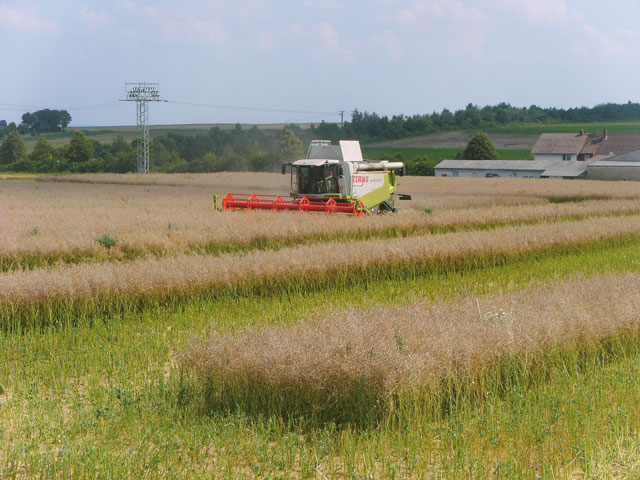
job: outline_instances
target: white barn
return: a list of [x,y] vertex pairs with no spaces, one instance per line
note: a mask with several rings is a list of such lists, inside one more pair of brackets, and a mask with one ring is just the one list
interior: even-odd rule
[[494,177],[533,178],[586,178],[588,165],[584,162],[568,162],[525,160],[444,160],[435,166],[435,175],[438,176],[483,178]]

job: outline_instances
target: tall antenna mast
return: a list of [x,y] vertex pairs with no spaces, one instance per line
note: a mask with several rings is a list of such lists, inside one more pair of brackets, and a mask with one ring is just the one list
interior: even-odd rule
[[137,169],[138,173],[149,173],[149,119],[148,102],[158,102],[167,101],[160,98],[158,83],[144,83],[125,83],[125,97],[120,99],[120,101],[128,101],[137,103],[137,125],[139,129],[139,135],[137,149]]

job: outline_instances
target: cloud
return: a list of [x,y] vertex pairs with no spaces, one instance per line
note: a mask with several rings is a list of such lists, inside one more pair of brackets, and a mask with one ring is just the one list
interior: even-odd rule
[[343,7],[341,2],[337,0],[304,0],[303,5],[308,8],[313,8],[334,9],[342,9]]
[[276,46],[272,32],[261,32],[255,36],[251,37],[245,42],[247,46],[259,50],[270,51],[275,50]]
[[392,30],[385,30],[379,34],[374,36],[371,41],[374,46],[378,47],[387,51],[395,58],[400,58],[404,53],[404,46]]
[[327,21],[308,27],[303,27],[299,25],[295,25],[291,26],[290,31],[293,36],[300,39],[304,39],[310,43],[312,48],[315,48],[316,54],[323,55],[331,55],[346,61],[353,61],[355,57],[351,49],[344,44],[339,34]]
[[398,10],[394,16],[395,22],[401,24],[405,24],[403,25],[414,23],[417,19],[416,15],[408,9],[402,9]]
[[326,47],[331,49],[335,49],[339,47],[339,36],[336,30],[330,25],[326,22],[323,22],[313,28],[313,31],[324,45]]
[[468,7],[458,0],[430,0],[428,1],[421,1],[416,4],[413,10],[416,16],[435,17],[439,18],[446,17],[459,21],[470,21],[483,22],[487,19],[487,15],[482,11],[475,7]]
[[508,9],[517,11],[532,23],[556,24],[565,22],[569,17],[569,13],[566,5],[565,0],[538,0],[532,1],[510,0],[498,0],[496,4]]
[[163,22],[166,34],[174,39],[180,39],[198,43],[205,43],[213,45],[225,44],[228,39],[228,34],[221,22],[214,19],[210,19],[202,18],[192,13],[166,17]]
[[104,11],[99,11],[99,12],[91,10],[86,7],[82,7],[78,12],[79,15],[87,25],[93,28],[112,28],[117,27],[117,23],[115,19],[110,15]]
[[139,6],[126,0],[119,3],[129,18],[141,18],[146,20],[147,24],[151,24],[152,31],[156,32],[161,36],[170,41],[199,43],[214,45],[225,44],[230,36],[217,15],[219,9],[213,4],[204,3],[200,5],[186,3],[173,7]]
[[6,3],[0,3],[0,25],[4,25],[12,29],[25,32],[50,34],[59,32],[61,30],[56,23],[40,16],[35,8],[21,1],[13,5]]

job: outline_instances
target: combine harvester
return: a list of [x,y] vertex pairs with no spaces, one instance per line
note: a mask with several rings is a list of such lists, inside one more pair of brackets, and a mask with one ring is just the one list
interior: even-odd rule
[[287,196],[243,194],[227,194],[223,199],[222,206],[223,210],[245,209],[266,209],[276,211],[285,210],[307,212],[344,213],[357,215],[396,212],[394,204],[395,197],[401,200],[411,200],[410,195],[396,194],[396,170],[401,177],[404,173],[404,166],[403,162],[371,161],[363,160],[359,141],[341,141],[339,146],[333,145],[327,140],[313,140],[309,147],[307,158],[283,164],[281,173],[285,174],[288,166],[291,170],[291,194]]

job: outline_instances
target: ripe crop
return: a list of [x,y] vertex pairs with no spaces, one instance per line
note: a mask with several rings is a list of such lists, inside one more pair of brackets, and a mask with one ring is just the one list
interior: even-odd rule
[[640,216],[590,218],[586,220],[501,228],[484,231],[467,231],[402,238],[325,243],[284,248],[277,251],[251,251],[245,254],[226,254],[215,257],[196,254],[183,254],[162,258],[141,258],[130,262],[82,264],[4,273],[0,277],[0,305],[30,305],[60,299],[71,302],[145,295],[149,296],[209,289],[234,288],[250,285],[267,287],[282,282],[303,285],[306,280],[312,284],[320,277],[337,275],[376,276],[386,269],[404,268],[418,271],[428,265],[437,265],[445,269],[459,264],[553,248],[562,248],[619,238],[637,237],[640,230]]
[[[6,214],[0,217],[0,270],[13,270],[53,264],[59,261],[74,263],[84,261],[130,259],[150,254],[160,256],[197,251],[215,254],[219,253],[313,242],[404,236],[464,229],[490,228],[502,225],[537,222],[637,212],[640,207],[640,200],[588,200],[580,202],[509,205],[495,205],[488,207],[436,209],[430,214],[414,209],[407,209],[396,215],[381,215],[363,219],[337,215],[303,215],[285,212],[276,215],[271,212],[215,212],[211,192],[204,187],[105,185],[34,182],[4,184],[0,190],[0,201]],[[107,245],[100,238],[112,239]]]
[[[543,352],[572,350],[578,352],[597,347],[623,333],[637,338],[640,328],[640,275],[603,275],[588,279],[583,278],[555,283],[552,287],[503,294],[480,299],[473,297],[437,302],[417,302],[411,305],[353,310],[334,314],[293,326],[252,328],[228,335],[215,334],[205,342],[192,344],[185,354],[185,362],[223,403],[233,391],[232,399],[250,397],[253,406],[279,398],[288,398],[295,405],[284,405],[283,409],[300,407],[302,403],[315,410],[354,409],[352,402],[364,402],[364,387],[372,397],[365,401],[382,402],[386,408],[401,393],[423,391],[442,401],[448,385],[459,385],[481,399],[490,390],[504,389],[509,378],[492,377],[491,365],[510,359],[513,368],[523,371],[533,368]],[[333,411],[332,415],[344,416],[345,412]]]

